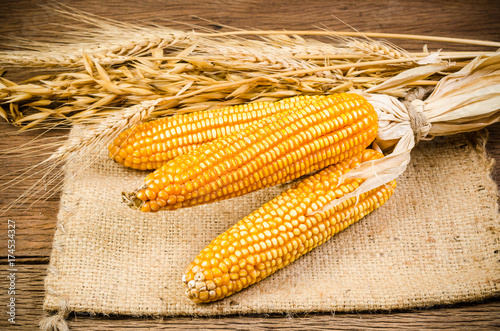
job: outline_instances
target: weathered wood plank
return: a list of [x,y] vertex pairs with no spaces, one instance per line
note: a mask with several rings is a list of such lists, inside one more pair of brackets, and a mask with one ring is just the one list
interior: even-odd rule
[[[352,314],[340,313],[322,314],[268,315],[223,316],[210,318],[198,317],[187,317],[141,318],[114,316],[93,316],[77,314],[70,314],[68,323],[71,330],[113,330],[146,328],[166,330],[267,330],[271,329],[282,330],[309,330],[340,329],[355,330],[372,328],[395,329],[438,329],[442,328],[461,329],[489,329],[500,326],[500,301],[490,301],[485,303],[475,303],[430,309],[419,309],[401,312],[381,313],[356,313]],[[43,280],[46,274],[47,265],[38,263],[34,265],[19,263],[15,273],[16,325],[24,330],[35,329],[43,314],[42,308],[44,296]],[[5,300],[10,298],[2,293],[2,305],[0,323],[0,328],[11,326],[7,319]],[[10,280],[6,277],[0,277],[0,286],[3,291],[9,288]],[[5,265],[4,259],[1,265]]]
[[[46,157],[34,151],[26,156],[20,157],[13,155],[1,159],[2,169],[2,176],[0,180],[0,185],[9,185],[10,180],[14,186],[9,187],[0,186],[0,208],[6,212],[1,215],[2,220],[10,219],[16,223],[16,256],[50,256],[51,244],[56,222],[59,203],[59,192],[55,191],[55,195],[44,201],[35,202],[36,198],[32,198],[23,206],[14,205],[11,210],[5,211],[8,206],[16,201],[19,196],[33,185],[45,185],[46,181],[37,182],[42,179],[43,173],[39,173],[23,181],[18,176],[27,171],[26,176],[34,173],[28,169],[41,161]],[[0,151],[5,151],[13,147],[17,148],[40,135],[40,131],[33,131],[18,133],[16,128],[1,120],[0,125]],[[1,256],[5,258],[7,241],[0,241]],[[7,222],[1,221],[0,226],[2,235],[7,233]],[[56,136],[62,132],[50,132],[46,136]],[[31,207],[27,206],[32,203]]]
[[[465,0],[451,2],[442,0],[429,3],[423,0],[377,1],[371,0],[367,1],[347,0],[333,3],[327,0],[308,1],[290,0],[286,2],[257,0],[243,1],[222,0],[214,1],[198,1],[194,0],[178,1],[149,0],[138,2],[115,0],[106,1],[92,0],[86,1],[66,0],[60,2],[79,10],[126,22],[140,22],[149,21],[160,22],[165,25],[178,28],[183,26],[187,29],[199,25],[218,30],[224,25],[242,29],[293,29],[300,30],[318,28],[325,28],[344,31],[355,29],[361,31],[437,35],[449,37],[474,38],[500,40],[500,30],[496,28],[500,14],[500,5],[498,1],[488,0],[469,1]],[[2,3],[0,19],[3,23],[0,36],[11,37],[47,37],[45,30],[55,22],[63,27],[74,22],[61,18],[55,11],[38,6],[45,3],[32,0],[7,0]],[[423,44],[402,40],[398,45],[413,49],[421,49]],[[434,43],[429,43],[431,48],[442,47]]]
[[[175,1],[149,0],[138,2],[89,0],[84,2],[73,0],[64,0],[60,3],[106,17],[133,23],[149,20],[177,28],[183,26],[176,22],[185,22],[188,29],[197,24],[220,31],[223,24],[239,28],[280,29],[311,29],[316,27],[343,30],[351,29],[343,21],[360,31],[424,34],[500,41],[500,2],[492,0],[465,1],[439,1],[405,0],[385,2],[373,0],[349,0],[335,3],[325,0],[306,1],[288,0],[285,6],[282,2],[257,0],[241,1]],[[294,316],[234,316],[215,318],[176,317],[159,320],[150,318],[114,317],[71,315],[69,323],[71,329],[178,329],[243,329],[261,330],[278,329],[363,329],[368,328],[403,329],[490,329],[500,327],[500,299],[484,303],[467,304],[450,307],[377,314],[314,314]],[[58,206],[58,195],[43,203],[38,202],[28,209],[11,210],[0,216],[0,237],[6,239],[7,219],[16,220],[16,292],[18,329],[35,329],[41,317],[44,292],[43,281],[50,253]],[[61,25],[56,28],[61,31],[69,21],[61,18],[53,11],[37,7],[42,2],[33,0],[4,0],[0,12],[0,48],[11,37],[36,38],[58,37],[43,32],[55,22]],[[36,152],[21,159],[0,158],[1,171],[0,186],[14,177],[12,172],[27,169],[44,158]],[[38,133],[33,131],[17,135],[14,127],[0,121],[0,151],[17,147],[35,137]],[[42,176],[37,176],[10,189],[0,189],[0,208],[14,201],[20,194]],[[500,160],[500,123],[491,127],[487,149],[496,160]],[[7,290],[10,284],[6,267],[0,271],[0,299],[5,311],[8,300]],[[9,69],[4,77],[19,81],[34,75],[31,70]],[[420,50],[424,43],[401,40],[391,41],[410,50]],[[427,43],[431,49],[444,47],[448,50],[477,49],[473,47]],[[6,266],[6,240],[0,240],[2,265]],[[500,165],[497,161],[493,174],[496,182],[500,184]],[[0,328],[10,327],[6,314],[1,313]],[[213,21],[208,24],[204,19]]]

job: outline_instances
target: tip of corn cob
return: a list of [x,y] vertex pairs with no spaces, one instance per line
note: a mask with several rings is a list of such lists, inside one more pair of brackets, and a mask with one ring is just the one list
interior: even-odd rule
[[211,280],[207,280],[203,272],[200,271],[195,274],[194,279],[187,281],[186,275],[183,275],[182,280],[186,290],[187,297],[197,303],[200,303],[210,301],[217,297],[216,287],[217,288],[216,284]]
[[147,186],[144,186],[139,190],[132,192],[122,192],[122,198],[123,202],[129,206],[131,208],[135,210],[141,210],[144,204],[144,201],[138,198],[137,195],[138,192],[147,188]]

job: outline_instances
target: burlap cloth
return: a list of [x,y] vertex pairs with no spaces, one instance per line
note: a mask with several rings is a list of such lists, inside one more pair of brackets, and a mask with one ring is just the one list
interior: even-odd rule
[[[126,169],[110,160],[104,151],[92,166],[82,170],[81,163],[69,164],[66,169],[66,179],[80,172],[63,192],[46,284],[45,309],[52,311],[63,307],[68,311],[111,314],[144,315],[210,315],[221,314],[380,310],[402,309],[477,300],[500,294],[499,232],[500,228],[497,201],[497,186],[489,176],[492,164],[481,148],[481,142],[460,137],[421,143],[412,154],[412,161],[404,175],[399,179],[396,193],[383,207],[339,234],[329,241],[263,281],[219,302],[200,305],[186,299],[181,280],[184,269],[209,242],[231,225],[286,188],[285,184],[231,200],[172,212],[147,214],[131,210],[121,202],[121,192],[141,184],[145,173]],[[81,127],[73,129],[72,136],[81,134]]]

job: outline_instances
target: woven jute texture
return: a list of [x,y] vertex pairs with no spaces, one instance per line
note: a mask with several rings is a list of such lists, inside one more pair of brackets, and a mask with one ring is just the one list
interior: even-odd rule
[[[385,205],[284,269],[235,295],[215,303],[199,305],[186,298],[181,280],[185,268],[208,243],[234,223],[285,189],[286,185],[270,188],[239,198],[177,211],[148,214],[131,210],[121,202],[121,192],[141,186],[145,173],[126,169],[108,159],[105,150],[91,167],[82,169],[80,164],[69,164],[66,169],[67,179],[79,172],[62,193],[60,212],[46,284],[45,309],[51,311],[63,309],[77,312],[136,315],[207,315],[257,313],[292,313],[318,311],[349,311],[402,309],[477,300],[500,295],[499,235],[500,231],[496,184],[490,178],[491,163],[475,140],[461,136],[456,138],[422,143],[412,152],[412,161],[404,175],[399,178],[395,194]],[[81,134],[81,127],[73,129],[72,136]]]

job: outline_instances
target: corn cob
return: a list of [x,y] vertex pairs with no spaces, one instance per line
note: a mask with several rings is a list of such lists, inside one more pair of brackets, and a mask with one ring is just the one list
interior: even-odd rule
[[273,114],[284,111],[297,104],[310,99],[319,98],[324,96],[301,96],[281,100],[277,103],[260,102],[234,106],[214,110],[202,111],[159,119],[154,121],[146,122],[126,130],[120,134],[108,147],[110,157],[120,164],[134,169],[147,170],[153,170],[159,168],[168,161],[176,157],[187,153],[195,149],[204,143],[234,132]]
[[191,152],[175,158],[145,178],[145,187],[130,193],[123,193],[124,200],[133,208],[146,212],[164,209],[169,210],[236,197],[266,187],[286,182],[343,160],[360,152],[368,146],[376,136],[377,128],[377,116],[372,106],[362,97],[356,94],[338,94],[311,101],[304,107],[298,106],[266,118],[239,131],[204,144]]
[[393,193],[396,185],[394,181],[353,198],[349,199],[327,211],[308,216],[312,212],[354,190],[362,183],[362,179],[348,179],[339,185],[338,180],[339,176],[365,161],[382,157],[382,154],[373,150],[366,150],[361,153],[340,163],[330,166],[313,176],[309,177],[264,205],[237,223],[210,243],[194,260],[187,268],[182,280],[188,297],[198,303],[219,300],[243,289],[267,277],[323,243],[342,230],[360,219],[385,203]]

